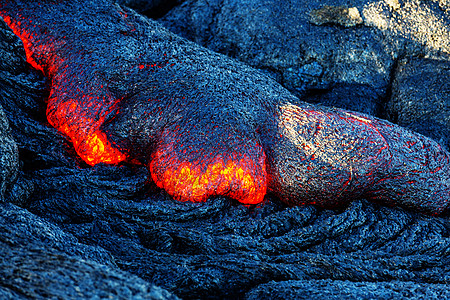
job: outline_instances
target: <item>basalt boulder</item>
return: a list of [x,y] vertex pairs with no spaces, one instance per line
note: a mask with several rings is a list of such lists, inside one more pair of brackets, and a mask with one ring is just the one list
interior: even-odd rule
[[392,95],[388,102],[386,111],[390,119],[403,126],[433,138],[446,148],[450,150],[450,106],[449,95],[450,89],[449,72],[450,62],[446,60],[439,60],[411,57],[400,61],[394,76],[392,91]]
[[[159,20],[170,30],[209,48],[236,58],[267,73],[305,101],[363,112],[397,122],[393,116],[401,114],[406,110],[418,121],[410,127],[430,137],[436,137],[426,128],[435,127],[437,123],[448,123],[444,117],[448,111],[445,107],[441,120],[438,115],[430,117],[419,110],[415,111],[404,102],[394,99],[397,104],[386,111],[386,106],[395,90],[395,84],[400,60],[402,67],[409,62],[408,57],[421,57],[448,62],[450,50],[448,19],[448,4],[444,1],[354,1],[350,4],[345,1],[284,1],[281,6],[278,1],[229,0],[221,1],[187,0]],[[417,86],[427,86],[427,76],[416,76]],[[438,139],[445,145],[449,142],[449,135],[442,134]],[[421,89],[421,94],[428,93],[427,89]],[[427,99],[431,98],[434,92],[429,92]],[[406,126],[407,121],[399,123]]]

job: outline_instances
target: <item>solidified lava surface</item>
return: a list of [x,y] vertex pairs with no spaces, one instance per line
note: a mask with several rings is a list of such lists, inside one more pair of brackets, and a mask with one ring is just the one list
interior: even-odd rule
[[352,199],[363,197],[392,205],[399,205],[438,215],[447,209],[450,195],[450,172],[449,154],[434,141],[382,120],[354,112],[316,107],[300,102],[280,85],[250,68],[173,35],[157,24],[129,10],[107,2],[84,1],[66,2],[40,1],[6,1],[0,8],[0,13],[7,24],[23,41],[28,63],[51,79],[51,89],[47,107],[47,121],[71,140],[76,151],[85,162],[91,165],[102,163],[116,164],[125,161],[148,165],[154,183],[176,199],[183,201],[203,202],[211,196],[224,195],[246,204],[256,204],[262,201],[268,190],[290,205],[315,204],[324,207],[342,206]]
[[[263,205],[241,205],[229,197],[213,196],[203,202],[179,202],[153,186],[149,154],[165,159],[170,156],[159,148],[160,136],[143,122],[129,117],[136,116],[143,105],[139,93],[120,98],[116,106],[118,114],[106,115],[98,130],[104,133],[109,144],[125,156],[125,161],[115,164],[99,163],[91,166],[75,152],[73,139],[48,125],[44,112],[53,77],[44,77],[42,71],[29,67],[23,45],[6,24],[0,20],[0,156],[2,188],[0,208],[0,298],[118,298],[175,299],[174,294],[185,299],[385,299],[408,298],[449,299],[450,220],[445,214],[435,217],[397,207],[389,207],[336,194],[330,202],[349,203],[344,209],[328,210],[312,205],[287,206],[288,197],[265,195]],[[325,152],[331,158],[342,156],[331,147],[335,141],[350,138],[338,133],[345,124],[354,124],[353,142],[368,146],[358,138],[371,135],[371,142],[380,138],[375,128],[385,137],[389,146],[405,139],[404,132],[391,124],[365,115],[301,104],[297,98],[296,103],[283,102],[277,107],[280,117],[274,125],[285,138],[285,143],[269,149],[271,133],[256,129],[257,142],[247,144],[246,153],[265,160],[268,187],[274,170],[268,162],[284,161],[286,174],[299,162],[307,169],[324,159]],[[169,97],[162,99],[172,106],[173,115],[163,111],[181,126],[179,131],[164,126],[166,140],[188,133],[193,145],[205,140],[190,126],[194,122],[212,130],[217,149],[222,151],[228,137],[220,143],[224,130],[207,126],[197,120],[200,112],[190,111],[191,122],[180,122],[188,106],[181,97],[171,101]],[[113,94],[132,89],[147,90],[148,75],[137,76],[121,83],[112,80],[121,76],[120,69],[103,64],[102,83],[108,81],[108,88]],[[326,133],[330,144],[310,160],[295,159],[303,144],[317,138]],[[114,27],[101,13],[91,14],[79,8],[88,19],[77,23],[79,33],[97,19],[103,31]],[[279,86],[257,73],[261,80],[244,86],[255,95]],[[114,49],[122,48],[101,61],[123,60],[128,44],[118,42]],[[215,174],[217,161],[224,164],[226,158],[213,161],[201,151],[207,165],[200,174]],[[224,97],[235,90],[229,83],[221,93],[218,85],[212,87],[223,97],[214,109],[233,100]],[[240,120],[248,120],[252,106],[233,105],[226,112],[241,111]],[[400,193],[399,178],[380,181],[384,189]],[[322,129],[333,120],[333,115],[339,120],[352,119],[342,123],[336,121],[337,133],[333,135]],[[412,76],[426,86],[429,77],[442,75],[436,71]],[[405,146],[400,153],[398,147],[389,149],[407,164],[409,147]],[[429,140],[411,133],[408,137],[427,148]],[[350,175],[346,186],[350,196],[358,194]],[[230,61],[226,64],[230,71],[251,70]],[[194,90],[205,99],[210,87],[203,85]],[[162,79],[159,96],[174,86]],[[206,65],[215,63],[207,54],[196,59]],[[237,122],[219,118],[223,111],[211,115],[210,121]],[[151,21],[146,21],[158,35],[165,31]],[[388,153],[381,139],[375,154]],[[202,52],[190,44],[192,61]],[[84,71],[94,86],[99,79],[91,73]],[[239,170],[234,160],[227,166],[237,174]],[[422,170],[427,170],[430,158],[424,156]],[[419,192],[413,202],[419,204],[425,193]],[[396,89],[410,90],[412,86],[396,84]],[[431,188],[436,179],[431,179],[429,187],[424,183],[415,187]],[[354,156],[369,162],[378,157]],[[110,5],[96,4],[105,11],[109,11]],[[154,142],[145,142],[145,138],[155,134]],[[135,148],[138,141],[151,147]],[[232,128],[226,131],[233,136],[238,129]],[[175,158],[199,158],[192,154]],[[166,172],[155,165],[153,172]],[[303,158],[311,158],[311,152],[305,152]],[[420,178],[434,178],[431,172]],[[75,40],[73,47],[84,50]],[[101,33],[96,28],[90,38]],[[295,190],[287,190],[286,195],[294,195]],[[83,71],[83,60],[76,65]],[[437,65],[446,70],[445,61]],[[306,2],[319,7],[321,2]],[[396,141],[395,132],[403,134]],[[395,158],[390,165],[400,164]],[[176,92],[182,94],[185,85]],[[170,34],[172,41],[180,41]],[[92,48],[85,53],[95,53]]]

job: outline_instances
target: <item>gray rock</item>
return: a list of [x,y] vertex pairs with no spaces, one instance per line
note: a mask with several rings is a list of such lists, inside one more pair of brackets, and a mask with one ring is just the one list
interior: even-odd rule
[[88,246],[78,243],[75,237],[64,232],[56,226],[22,209],[10,204],[0,204],[0,254],[2,258],[0,262],[0,298],[5,299],[18,299],[22,298],[33,299],[104,299],[108,298],[121,299],[179,299],[166,291],[126,272],[118,270],[110,254],[101,248]]
[[162,0],[118,0],[114,2],[116,2],[120,5],[122,6],[126,6],[135,10],[139,12],[143,12],[156,7],[161,4]]
[[338,6],[323,5],[321,8],[312,10],[309,15],[310,17],[310,22],[316,25],[332,24],[339,25],[346,27],[352,27],[363,23],[360,13],[356,7]]
[[[66,152],[69,147],[61,148],[60,145],[64,143],[64,138],[54,129],[45,125],[45,99],[48,97],[47,82],[41,73],[35,70],[31,69],[26,60],[24,49],[20,39],[17,38],[2,20],[0,22],[0,51],[2,58],[0,61],[0,102],[10,123],[11,131],[21,153],[21,160],[27,162],[33,159],[33,163],[44,167],[49,164],[63,166],[74,165],[74,162],[66,159]],[[24,167],[30,167],[28,163]]]
[[394,79],[392,89],[392,95],[387,104],[387,113],[390,119],[402,126],[407,127],[417,132],[421,133],[434,139],[447,149],[450,149],[450,61],[415,58],[409,58],[400,61]]
[[[29,170],[64,167],[72,172],[78,168],[76,156],[67,155],[72,151],[63,137],[53,129],[45,125],[45,113],[43,109],[45,92],[45,79],[26,64],[25,54],[19,39],[13,35],[1,19],[0,27],[0,190],[2,199],[0,206],[0,298],[5,299],[31,298],[36,299],[114,298],[121,299],[179,299],[162,289],[127,272],[120,270],[109,252],[98,246],[90,246],[78,242],[76,237],[64,231],[59,227],[25,210],[3,200],[6,191],[6,200],[23,206],[30,205],[41,190]],[[61,181],[68,182],[66,178],[54,176],[60,180],[57,189],[61,189]],[[72,211],[77,208],[65,206],[66,211]],[[79,176],[72,184],[84,181]],[[17,176],[17,182],[10,188]],[[19,157],[21,168],[19,172]],[[122,184],[121,189],[127,188]],[[11,124],[11,131],[7,123]],[[14,139],[18,141],[17,146]]]
[[[10,185],[14,182],[17,176],[19,165],[19,158],[18,147],[11,134],[11,131],[7,117],[1,105],[0,106],[0,198],[1,202],[4,200],[5,194]],[[19,56],[11,54],[21,46],[17,39],[9,32],[5,35],[1,36],[0,41],[0,53],[2,53],[3,57],[0,61],[0,82],[0,98],[5,98],[4,92],[5,88],[2,83],[8,79],[5,79],[12,75],[3,70],[8,70],[14,72],[21,59]],[[0,24],[0,30],[1,28],[2,24]]]
[[[366,107],[364,111],[374,115],[378,112],[381,100],[386,94],[389,84],[389,76],[397,54],[393,45],[383,42],[384,37],[377,28],[359,25],[365,18],[360,15],[368,1],[355,1],[352,7],[347,7],[345,1],[286,1],[281,5],[276,1],[270,0],[258,1],[246,0],[238,1],[232,0],[218,1],[190,0],[175,8],[159,21],[171,30],[209,48],[236,58],[258,69],[270,70],[281,75],[279,81],[292,92],[298,96],[303,97],[306,91],[332,95],[333,86],[348,86],[347,90],[352,92],[347,96],[359,104],[353,105],[355,110],[362,106]],[[337,11],[350,11],[359,16],[351,28],[346,28],[344,20],[317,21],[311,22],[311,15],[327,9]],[[340,105],[338,101],[331,101],[334,105],[348,108],[348,103]],[[362,93],[357,93],[360,86],[369,87]],[[340,22],[344,25],[332,25]],[[329,105],[330,101],[322,102]]]
[[287,299],[387,299],[415,299],[419,295],[428,299],[434,299],[439,298],[444,299],[450,297],[450,293],[446,284],[436,285],[431,288],[425,284],[409,282],[402,282],[394,281],[382,283],[374,283],[370,282],[362,283],[346,281],[318,280],[299,281],[271,282],[259,286],[247,294],[245,299],[249,300],[254,299],[256,300],[269,298],[282,300]]
[[115,0],[115,2],[124,7],[128,7],[140,13],[144,13],[153,18],[158,18],[163,16],[175,6],[180,4],[185,0]]
[[448,59],[449,48],[449,4],[445,1],[381,1],[365,0],[353,1],[350,6],[347,1],[287,1],[281,2],[270,0],[259,1],[247,0],[226,0],[222,1],[188,0],[160,20],[169,29],[209,48],[236,58],[256,68],[266,70],[278,75],[274,77],[292,92],[305,100],[364,112],[385,118],[382,102],[391,94],[390,85],[396,62],[403,57],[414,56]]
[[390,43],[395,49],[394,55],[400,58],[410,56],[424,56],[430,58],[447,58],[450,51],[450,33],[448,25],[450,14],[448,1],[444,0],[430,1],[424,1],[410,0],[404,1],[391,0],[387,1],[367,1],[362,10],[362,13],[365,25],[377,29],[381,36],[380,41],[385,44]]
[[5,196],[5,193],[12,183],[13,184],[16,179],[18,171],[19,165],[19,155],[17,146],[14,140],[11,135],[8,121],[2,107],[0,106],[0,202],[2,202]]

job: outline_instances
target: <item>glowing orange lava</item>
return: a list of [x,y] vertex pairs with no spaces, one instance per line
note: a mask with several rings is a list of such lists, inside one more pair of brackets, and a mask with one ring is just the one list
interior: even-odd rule
[[[99,128],[104,121],[104,117],[100,117],[95,123],[87,114],[82,112],[78,107],[77,103],[75,101],[71,102],[57,103],[58,108],[52,112],[48,110],[47,115],[48,120],[51,125],[70,138],[78,155],[87,163],[92,166],[99,163],[116,164],[126,159],[126,155],[122,153],[117,149],[108,141],[106,134],[102,132]],[[51,104],[56,99],[49,98],[49,108]]]
[[[47,117],[50,124],[72,140],[75,150],[84,161],[92,166],[98,163],[102,163],[116,164],[126,159],[126,155],[122,153],[109,142],[105,133],[98,130],[104,121],[104,117],[94,119],[102,110],[95,101],[91,102],[86,99],[73,100],[61,103],[55,98],[50,97],[49,102],[49,107],[53,106],[53,111],[47,110]],[[46,66],[46,61],[37,61],[33,55],[36,47],[45,48],[49,53],[53,52],[51,45],[43,44],[30,31],[22,30],[23,24],[20,22],[27,22],[26,18],[25,20],[14,23],[9,16],[4,16],[4,20],[17,36],[22,40],[24,47],[28,63],[32,65],[35,69],[42,71],[46,76],[54,77],[55,66]],[[59,63],[62,60],[58,59]]]
[[[24,45],[27,61],[36,69],[41,71],[52,79],[52,90],[48,99],[47,118],[52,126],[70,138],[78,155],[87,163],[92,166],[99,163],[117,164],[128,157],[112,145],[105,133],[100,130],[106,115],[118,101],[105,92],[99,98],[92,95],[74,94],[73,90],[77,85],[70,82],[70,76],[59,76],[66,73],[64,59],[55,55],[51,57],[37,56],[39,52],[54,53],[52,44],[46,44],[33,34],[33,30],[23,30],[24,25],[19,22],[28,22],[25,18],[21,21],[13,22],[9,16],[3,18],[16,35],[20,37]],[[195,162],[188,162],[172,155],[170,161],[163,161],[173,149],[169,147],[154,154],[150,167],[152,178],[158,186],[164,189],[177,200],[184,201],[202,202],[207,200],[210,196],[223,195],[233,198],[245,204],[254,204],[262,202],[267,190],[267,185],[265,165],[265,158],[263,150],[258,146],[259,151],[257,162],[245,155],[226,158],[226,155],[216,157],[206,163],[201,161]],[[139,68],[144,69],[146,65],[140,64]],[[42,50],[36,52],[37,47]],[[91,86],[95,90],[99,87]]]
[[[220,195],[224,195],[235,199],[244,204],[256,204],[262,202],[267,190],[266,173],[264,161],[260,164],[255,164],[252,160],[245,156],[237,162],[232,160],[225,160],[221,157],[216,157],[213,162],[202,168],[201,162],[190,162],[182,161],[177,158],[172,158],[168,167],[162,172],[158,172],[157,166],[160,161],[163,154],[162,152],[156,152],[150,165],[150,169],[153,180],[157,186],[164,189],[177,200],[182,201],[205,202],[210,196]],[[255,168],[261,168],[261,174],[255,175]]]
[[4,16],[3,19],[16,35],[22,40],[24,47],[27,59],[27,62],[32,65],[35,69],[42,71],[44,73],[42,66],[41,66],[34,60],[32,56],[33,52],[33,46],[32,42],[33,38],[30,33],[20,29],[20,21],[17,25],[13,23],[10,17],[8,16]]

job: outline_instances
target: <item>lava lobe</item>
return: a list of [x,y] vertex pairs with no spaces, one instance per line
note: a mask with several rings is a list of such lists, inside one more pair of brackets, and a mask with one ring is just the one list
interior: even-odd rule
[[260,203],[268,190],[290,205],[314,204],[324,207],[337,207],[357,198],[364,198],[390,205],[397,205],[432,214],[440,214],[448,209],[450,197],[450,171],[449,154],[432,140],[385,121],[363,114],[331,108],[318,107],[301,102],[276,82],[245,65],[196,45],[169,32],[157,23],[108,1],[75,0],[71,1],[42,0],[38,1],[4,0],[0,5],[0,16],[23,42],[28,62],[51,79],[51,88],[47,110],[48,122],[71,140],[76,151],[85,162],[91,165],[102,163],[116,164],[122,161],[141,162],[148,165],[153,181],[179,201],[204,201],[213,195],[225,195],[246,204]]

